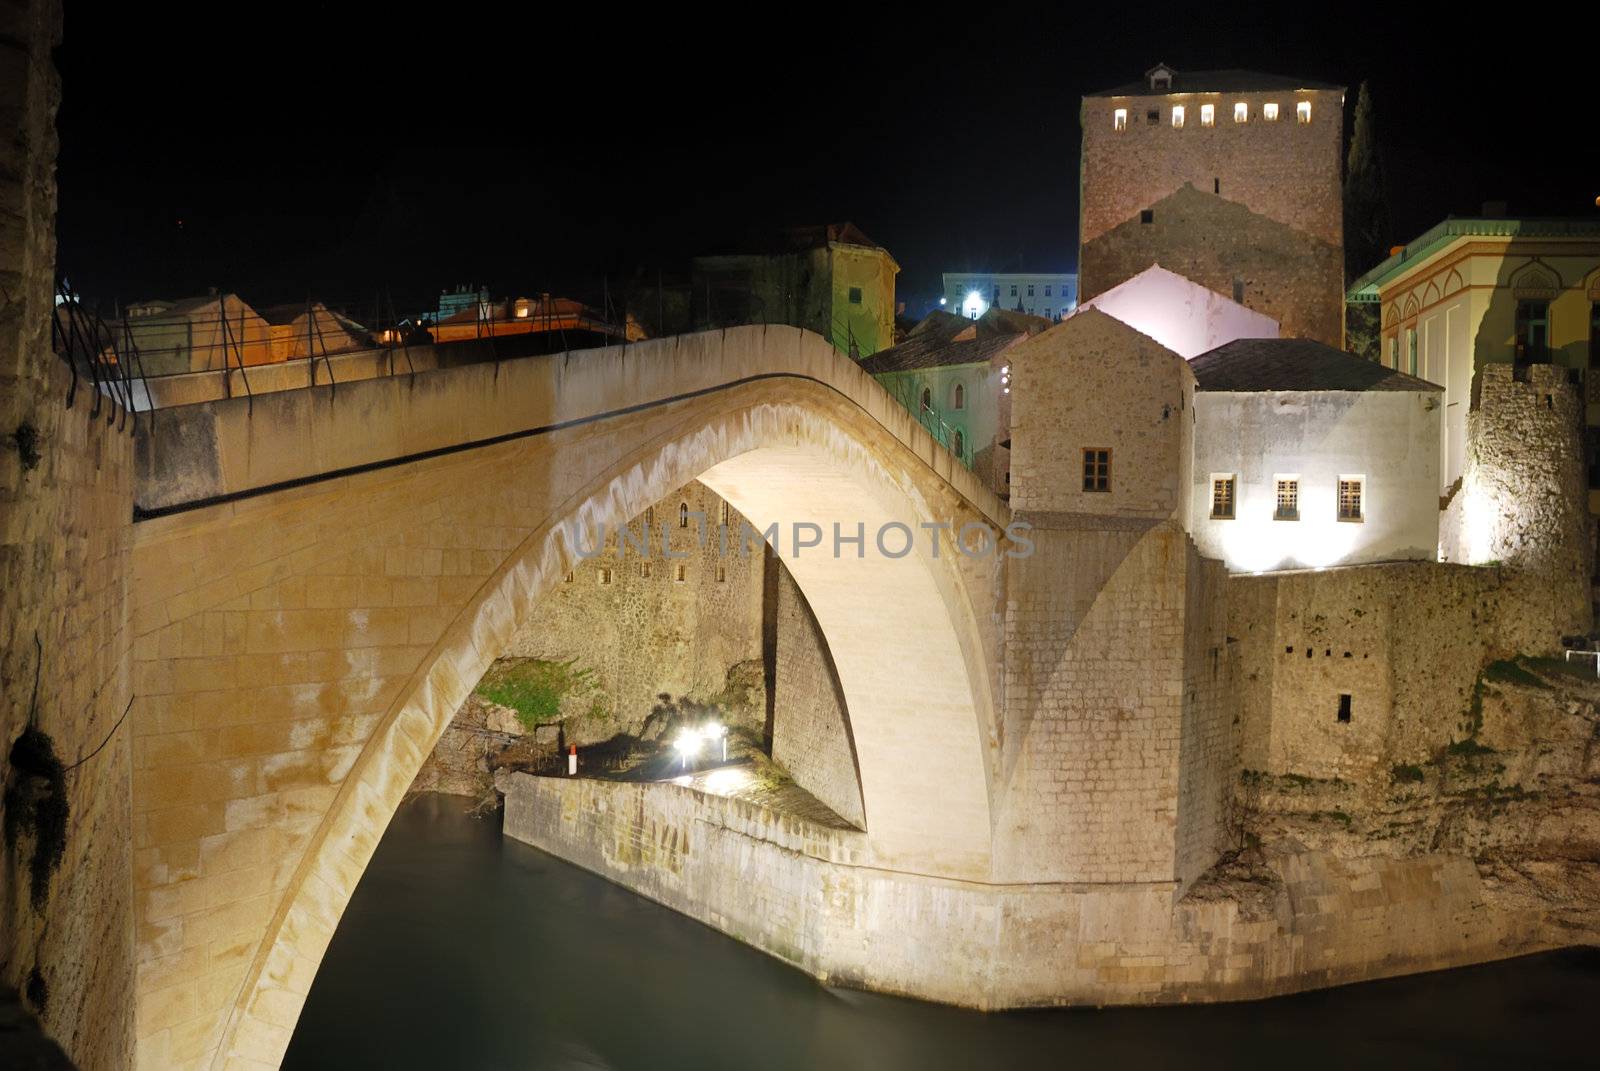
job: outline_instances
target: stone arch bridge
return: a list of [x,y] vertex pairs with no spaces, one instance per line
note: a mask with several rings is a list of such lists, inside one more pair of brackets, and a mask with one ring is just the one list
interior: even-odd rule
[[[403,794],[468,691],[574,560],[580,531],[618,525],[697,478],[761,529],[798,522],[867,533],[865,553],[783,555],[828,642],[845,700],[859,768],[866,830],[830,831],[659,787],[514,776],[506,813],[600,870],[829,980],[979,1007],[1236,999],[1490,958],[1529,943],[1487,912],[1471,860],[1449,856],[1351,865],[1311,852],[1282,861],[1270,912],[1251,912],[1203,878],[1236,836],[1229,822],[1245,691],[1226,627],[1230,586],[1219,563],[1200,558],[1185,528],[1194,377],[1183,359],[1106,315],[1089,312],[1026,341],[1015,354],[1011,504],[1000,503],[872,380],[820,338],[786,327],[752,327],[571,354],[518,359],[158,411],[139,429],[133,550],[133,809],[137,1059],[148,1067],[261,1067],[279,1063],[337,921]],[[873,533],[891,524],[1010,527],[1029,523],[1030,556],[957,554],[949,529],[903,558],[875,552]],[[672,865],[616,874],[603,846],[647,828]],[[1117,478],[1107,494],[1083,482],[1088,447],[1115,453]],[[1408,892],[1367,911],[1376,887]],[[577,830],[603,831],[600,851],[577,841]]]
[[393,811],[451,717],[519,623],[573,565],[577,531],[622,524],[674,489],[698,477],[760,528],[803,522],[867,533],[867,554],[833,556],[829,547],[785,559],[829,640],[856,734],[871,867],[956,881],[990,879],[997,742],[998,559],[964,557],[945,533],[940,556],[873,554],[871,534],[896,521],[926,539],[930,524],[1007,526],[1009,511],[865,374],[816,336],[785,327],[751,327],[600,350],[487,364],[157,411],[138,439],[134,568],[134,777],[139,1053],[148,1064],[275,1062],[284,1050],[325,946]]

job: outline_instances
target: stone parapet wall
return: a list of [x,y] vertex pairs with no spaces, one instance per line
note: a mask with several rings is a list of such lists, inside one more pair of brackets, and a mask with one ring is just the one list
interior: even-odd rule
[[[0,981],[23,992],[46,1028],[78,1066],[89,1069],[126,1067],[132,1060],[134,963],[131,875],[130,732],[121,720],[129,706],[129,593],[133,443],[126,416],[81,379],[69,408],[70,369],[52,352],[56,135],[53,122],[61,92],[49,55],[62,36],[58,3],[24,0],[0,11],[0,683],[0,759],[13,811],[4,815],[10,840],[0,861]],[[37,845],[54,839],[30,801],[41,798],[65,802],[64,831],[59,853],[35,854]],[[30,727],[46,739],[55,767],[48,777],[13,748]],[[42,872],[49,880],[36,907],[33,886]]]
[[1205,882],[1181,900],[1173,883],[996,885],[931,878],[863,865],[863,834],[823,829],[742,801],[700,794],[674,785],[515,776],[508,778],[505,833],[700,920],[832,984],[874,989],[984,1009],[1049,1005],[1151,1004],[1259,998],[1321,986],[1480,962],[1545,947],[1530,923],[1492,909],[1471,860],[1456,856],[1345,860],[1309,851],[1279,859],[1255,888],[1256,900],[1247,908],[1229,890]]

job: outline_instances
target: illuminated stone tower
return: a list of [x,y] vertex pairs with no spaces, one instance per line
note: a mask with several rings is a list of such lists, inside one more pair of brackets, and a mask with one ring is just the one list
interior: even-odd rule
[[1083,97],[1080,209],[1080,301],[1086,301],[1156,263],[1278,320],[1284,333],[1339,345],[1343,293],[1341,171],[1343,87],[1242,70],[1179,73],[1157,65],[1140,81]]

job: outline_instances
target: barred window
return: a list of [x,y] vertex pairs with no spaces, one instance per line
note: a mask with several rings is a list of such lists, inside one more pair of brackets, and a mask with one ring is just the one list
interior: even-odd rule
[[719,524],[726,526],[730,523],[730,506],[728,502],[724,500],[719,503]]
[[1299,520],[1298,502],[1299,482],[1298,478],[1278,478],[1276,482],[1276,506],[1274,516],[1275,520]]
[[612,583],[612,569],[609,567],[601,567],[598,571],[598,583],[602,585],[608,585]]
[[1363,521],[1363,480],[1359,478],[1341,478],[1338,482],[1338,521]]
[[1233,519],[1235,515],[1235,477],[1231,476],[1214,477],[1212,481],[1212,494],[1211,515],[1212,519]]
[[649,579],[652,575],[651,561],[646,560],[639,563],[639,576],[643,579]]
[[1107,448],[1090,448],[1083,451],[1083,491],[1088,492],[1110,492],[1111,449]]

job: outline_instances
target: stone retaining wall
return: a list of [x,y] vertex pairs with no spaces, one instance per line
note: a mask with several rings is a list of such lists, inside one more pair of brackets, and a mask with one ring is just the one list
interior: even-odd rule
[[1147,1004],[1258,998],[1321,986],[1481,962],[1547,947],[1530,923],[1490,908],[1473,862],[1461,856],[1347,859],[1311,852],[1279,857],[1256,879],[1239,883],[1203,881],[1179,901],[1174,883],[990,885],[893,872],[866,865],[865,834],[821,827],[742,801],[704,795],[670,783],[642,784],[510,775],[506,780],[505,835],[550,852],[761,949],[829,983],[898,993],[981,1009],[1068,1004]]

